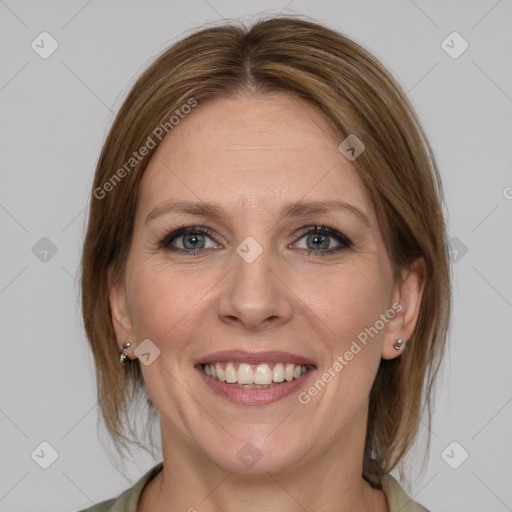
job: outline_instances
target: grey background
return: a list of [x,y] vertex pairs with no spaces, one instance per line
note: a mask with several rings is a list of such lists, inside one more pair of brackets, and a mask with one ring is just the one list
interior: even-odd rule
[[[512,122],[512,0],[480,0],[451,2],[410,0],[379,1],[209,0],[129,2],[0,0],[0,53],[1,170],[0,207],[2,250],[0,255],[1,361],[0,431],[1,441],[0,511],[75,511],[120,494],[156,462],[135,450],[132,463],[127,464],[127,479],[114,467],[98,439],[95,387],[92,361],[79,314],[75,279],[86,217],[85,208],[100,148],[113,116],[134,79],[158,53],[189,30],[214,20],[281,11],[308,15],[348,35],[374,53],[394,74],[417,110],[433,146],[444,182],[449,214],[448,223],[453,245],[454,312],[449,351],[433,423],[428,465],[421,474],[416,466],[422,451],[420,444],[411,454],[410,482],[404,487],[418,501],[433,511],[512,511],[512,378],[511,374],[512,262]],[[43,30],[49,32],[60,46],[49,58],[43,59],[30,46]],[[469,43],[469,48],[455,60],[440,45],[455,30]],[[58,452],[58,459],[46,470],[34,462],[44,440]],[[41,253],[47,246],[50,239],[58,252]],[[451,466],[461,462],[464,449],[470,456],[455,470]],[[425,438],[426,429],[423,425],[419,441]],[[448,43],[460,50],[460,42]]]

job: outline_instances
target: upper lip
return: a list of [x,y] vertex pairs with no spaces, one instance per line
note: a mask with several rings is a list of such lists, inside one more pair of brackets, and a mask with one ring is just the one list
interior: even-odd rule
[[202,364],[229,361],[251,364],[255,365],[265,363],[292,363],[298,365],[307,365],[316,366],[313,360],[308,358],[291,353],[282,351],[249,352],[240,350],[227,350],[209,354],[197,360],[195,364]]

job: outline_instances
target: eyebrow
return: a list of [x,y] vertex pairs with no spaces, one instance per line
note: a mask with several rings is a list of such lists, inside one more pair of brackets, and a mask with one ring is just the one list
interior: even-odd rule
[[[367,216],[359,209],[355,206],[340,200],[316,201],[307,202],[302,200],[298,200],[287,204],[282,207],[280,214],[280,218],[296,217],[315,214],[328,213],[334,211],[347,211],[354,215],[367,226],[370,227],[370,222]],[[227,223],[230,218],[228,214],[221,205],[215,203],[209,202],[175,201],[167,201],[155,207],[147,216],[145,220],[145,224],[160,216],[172,213],[183,213],[206,217],[214,218]]]

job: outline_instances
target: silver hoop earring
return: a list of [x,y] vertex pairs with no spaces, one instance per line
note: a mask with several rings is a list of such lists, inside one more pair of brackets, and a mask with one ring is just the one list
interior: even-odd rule
[[[124,365],[127,365],[131,363],[131,360],[123,351],[120,356],[120,363]],[[123,344],[123,350],[126,349],[128,349],[131,345],[131,343],[130,342]]]
[[403,348],[404,342],[405,341],[401,338],[398,338],[395,343],[394,346],[395,349],[399,351]]

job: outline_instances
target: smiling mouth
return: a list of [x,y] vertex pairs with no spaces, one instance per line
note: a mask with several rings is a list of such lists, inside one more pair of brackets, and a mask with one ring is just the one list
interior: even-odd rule
[[282,383],[290,382],[298,379],[313,369],[313,365],[303,365],[291,363],[262,363],[256,365],[231,361],[223,362],[204,363],[199,365],[205,374],[215,380],[226,383],[239,388],[270,388]]

